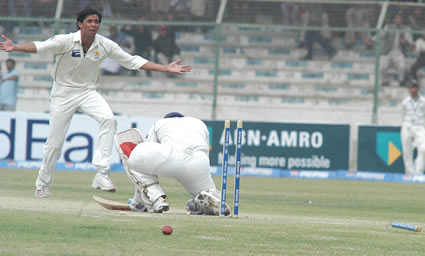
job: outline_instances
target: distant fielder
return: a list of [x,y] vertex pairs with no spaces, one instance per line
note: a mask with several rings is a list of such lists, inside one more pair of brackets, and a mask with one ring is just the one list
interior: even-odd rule
[[92,183],[93,188],[114,192],[115,187],[109,177],[110,169],[109,163],[113,142],[113,138],[116,131],[116,121],[111,109],[103,97],[96,91],[99,73],[99,66],[106,57],[117,61],[126,68],[136,70],[138,69],[182,74],[191,71],[191,66],[180,66],[178,60],[166,65],[160,65],[149,61],[139,56],[133,56],[125,52],[114,42],[98,34],[102,17],[100,12],[92,8],[86,8],[78,13],[77,18],[78,31],[73,33],[57,35],[43,42],[33,42],[21,44],[15,44],[2,34],[4,42],[0,42],[0,50],[8,52],[17,51],[32,53],[53,53],[57,57],[51,74],[54,82],[51,95],[50,112],[50,119],[48,137],[44,147],[42,163],[36,183],[35,196],[40,197],[46,197],[50,196],[49,186],[52,181],[54,168],[61,151],[67,131],[74,113],[79,110],[95,119],[99,124],[99,132],[92,162],[97,169],[97,173]]
[[[423,174],[425,167],[425,98],[419,95],[419,86],[417,80],[411,80],[408,85],[409,87],[409,96],[402,101],[402,116],[403,122],[401,130],[401,134],[403,157],[406,174]],[[413,161],[413,151],[415,147],[417,150],[417,154],[416,161]]]
[[[131,210],[143,212],[155,212],[159,213],[170,210],[166,193],[159,183],[159,177],[164,176],[174,178],[181,183],[192,196],[185,207],[190,214],[198,215],[202,214],[209,215],[218,215],[220,207],[220,194],[215,185],[210,174],[209,145],[209,133],[207,127],[201,120],[191,117],[184,117],[181,113],[173,112],[168,114],[162,119],[156,121],[148,133],[144,141],[137,129],[131,129],[117,134],[115,139],[117,148],[130,179],[135,185],[135,193],[133,198],[129,199],[128,203]],[[226,214],[230,214],[230,209],[227,205]]]

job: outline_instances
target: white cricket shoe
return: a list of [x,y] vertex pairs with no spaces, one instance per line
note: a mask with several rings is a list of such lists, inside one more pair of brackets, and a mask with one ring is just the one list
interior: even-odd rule
[[[218,190],[214,189],[210,189],[208,190],[202,191],[197,195],[195,196],[194,200],[195,204],[198,204],[203,214],[208,215],[213,215],[218,216],[220,211],[221,203],[221,194]],[[225,205],[225,216],[229,215],[230,213],[230,208],[226,203]]]
[[114,192],[116,191],[116,189],[111,180],[108,174],[97,173],[94,178],[94,179],[92,183],[92,187],[96,189],[99,189],[103,191]]
[[131,210],[137,212],[147,212],[147,208],[144,204],[137,201],[133,198],[131,198],[128,200],[128,204]]
[[152,207],[148,210],[149,212],[160,213],[165,212],[169,210],[169,205],[168,200],[166,196],[167,195],[163,195],[161,196],[153,202]]
[[46,184],[45,186],[37,186],[37,187],[34,194],[35,194],[36,197],[42,198],[46,198],[50,196],[50,193],[49,188]]

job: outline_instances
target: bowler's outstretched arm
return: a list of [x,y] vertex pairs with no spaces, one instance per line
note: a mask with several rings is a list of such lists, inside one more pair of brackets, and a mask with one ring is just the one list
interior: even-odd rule
[[4,35],[1,35],[1,37],[5,40],[4,42],[0,42],[0,50],[7,52],[17,51],[29,53],[36,53],[36,47],[34,43],[33,42],[20,44],[15,44],[9,39]]

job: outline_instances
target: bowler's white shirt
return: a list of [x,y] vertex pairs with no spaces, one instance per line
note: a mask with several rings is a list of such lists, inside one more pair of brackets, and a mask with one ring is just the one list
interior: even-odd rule
[[149,61],[139,56],[132,56],[121,49],[118,44],[103,36],[96,34],[95,38],[87,53],[84,53],[81,38],[80,30],[73,33],[56,35],[45,41],[38,41],[34,42],[37,53],[51,53],[55,54],[55,63],[52,70],[51,75],[55,83],[64,86],[82,88],[95,88],[98,81],[99,73],[99,67],[103,60],[108,57],[115,60],[128,69],[138,69]]
[[419,96],[418,99],[414,100],[411,96],[409,96],[403,100],[402,105],[402,113],[403,125],[425,126],[425,99],[423,96]]
[[173,118],[166,118],[156,121],[148,133],[146,140],[156,142],[163,144],[167,144],[169,143],[182,149],[189,149],[195,151],[204,151],[208,156],[209,150],[209,132],[204,122],[196,118],[190,117],[175,117]]

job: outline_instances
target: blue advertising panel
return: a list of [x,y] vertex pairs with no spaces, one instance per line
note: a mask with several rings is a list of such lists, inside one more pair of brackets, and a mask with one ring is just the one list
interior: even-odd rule
[[[0,161],[4,160],[8,168],[23,168],[36,169],[40,168],[44,144],[47,138],[49,119],[49,115],[44,113],[3,112],[0,116]],[[95,168],[91,163],[95,146],[97,139],[99,126],[97,122],[88,116],[79,114],[75,114],[68,129],[62,149],[57,164],[57,169],[74,170],[95,170]],[[144,135],[156,119],[149,117],[132,118],[125,116],[116,116],[118,125],[117,131],[122,131],[134,127],[139,128]],[[114,148],[111,158],[111,170],[122,170],[119,156]]]
[[404,166],[402,156],[402,151],[400,133],[400,126],[358,126],[358,148],[357,169],[360,171],[387,172],[394,173],[404,173]]
[[[286,123],[244,122],[242,135],[241,164],[243,175],[268,176],[281,177],[285,170],[290,170],[292,176],[296,175],[306,176],[325,175],[311,173],[311,171],[325,171],[348,170],[349,156],[349,125],[326,124]],[[36,169],[40,168],[44,144],[47,138],[48,126],[48,114],[37,113],[3,112],[0,118],[0,168],[25,168]],[[67,133],[63,147],[55,168],[63,170],[96,170],[91,163],[98,133],[98,125],[96,121],[88,116],[75,114]],[[224,121],[205,121],[209,129],[211,150],[210,152],[211,172],[218,175],[223,157],[222,148],[224,137]],[[133,127],[139,128],[144,136],[157,118],[128,116],[117,116],[118,132]],[[232,122],[229,145],[229,166],[234,166],[235,158],[236,120]],[[110,163],[112,171],[123,171],[118,154],[113,150]],[[309,172],[295,172],[304,170]]]
[[[349,160],[349,125],[329,124],[283,123],[244,122],[243,128],[242,147],[241,165],[246,167],[257,168],[277,168],[283,170],[348,170]],[[205,121],[210,131],[210,142],[211,148],[210,155],[211,165],[216,166],[221,165],[223,155],[222,150],[224,138],[224,121]],[[229,165],[234,165],[235,159],[234,159],[236,132],[236,121],[231,122],[231,133],[229,151]]]

